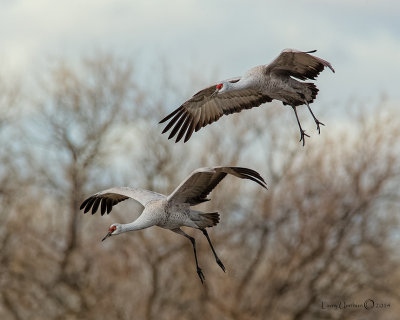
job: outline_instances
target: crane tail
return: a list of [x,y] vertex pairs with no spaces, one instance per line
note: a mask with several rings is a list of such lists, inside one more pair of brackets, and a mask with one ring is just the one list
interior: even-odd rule
[[214,226],[218,224],[220,219],[219,214],[218,212],[214,212],[210,213],[202,213],[200,214],[201,220],[197,223],[201,228],[210,227]]
[[191,219],[199,229],[203,229],[208,227],[212,227],[218,224],[220,219],[219,213],[217,212],[205,213],[197,211],[191,210],[190,213],[190,217]]

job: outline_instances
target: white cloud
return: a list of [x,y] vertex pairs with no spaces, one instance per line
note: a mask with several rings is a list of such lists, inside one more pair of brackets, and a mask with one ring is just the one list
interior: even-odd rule
[[[399,30],[400,22],[396,14],[400,8],[399,1],[343,0],[330,1],[304,0],[300,1],[278,0],[269,1],[207,0],[173,0],[169,1],[157,0],[142,1],[120,0],[55,1],[49,0],[0,1],[0,55],[3,61],[20,70],[32,68],[44,57],[62,55],[66,57],[83,55],[98,50],[124,52],[128,55],[139,52],[144,56],[165,56],[176,65],[191,65],[200,72],[205,69],[216,67],[223,78],[239,75],[253,65],[270,62],[283,48],[290,47],[307,50],[317,49],[320,56],[332,62],[337,71],[335,75],[324,72],[319,79],[320,99],[332,99],[342,96],[346,100],[349,94],[360,96],[379,94],[384,89],[389,95],[400,96],[396,83],[397,75],[400,71],[400,63],[396,63],[400,46]],[[176,73],[179,77],[184,77],[178,69]]]

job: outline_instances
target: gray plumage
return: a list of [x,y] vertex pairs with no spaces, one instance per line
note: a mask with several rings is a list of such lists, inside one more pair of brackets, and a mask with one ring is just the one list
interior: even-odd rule
[[126,224],[121,224],[115,223],[111,225],[107,234],[103,239],[125,232],[144,229],[153,226],[158,226],[172,231],[188,238],[192,243],[195,255],[197,271],[201,281],[204,282],[204,276],[198,264],[195,244],[195,240],[180,229],[183,226],[200,229],[206,237],[213,252],[219,266],[225,271],[225,268],[215,252],[205,228],[215,226],[219,221],[219,214],[216,212],[209,213],[193,210],[189,207],[210,200],[206,197],[228,173],[240,178],[252,180],[261,186],[267,188],[265,181],[256,171],[250,169],[239,167],[211,167],[209,168],[200,168],[192,172],[171,194],[167,196],[151,191],[138,188],[126,187],[115,187],[99,192],[88,198],[81,204],[80,209],[86,213],[90,211],[93,215],[99,210],[101,215],[108,214],[112,211],[112,207],[122,201],[129,199],[137,200],[144,208],[140,216],[133,222]]
[[168,138],[170,139],[177,135],[175,143],[179,141],[185,136],[184,142],[189,140],[194,131],[198,131],[203,127],[216,121],[222,116],[259,106],[266,102],[270,102],[275,99],[282,101],[284,105],[289,105],[293,107],[300,130],[301,138],[304,146],[304,136],[308,136],[302,128],[298,118],[296,107],[300,105],[306,104],[313,117],[319,133],[321,123],[314,115],[309,106],[316,97],[318,90],[314,83],[299,81],[308,79],[314,80],[325,67],[329,67],[334,73],[334,70],[329,62],[310,54],[315,51],[302,52],[292,49],[287,49],[282,51],[280,55],[268,65],[257,66],[247,71],[242,77],[226,80],[202,90],[197,93],[178,108],[160,121],[160,123],[168,122],[162,133],[172,130]]

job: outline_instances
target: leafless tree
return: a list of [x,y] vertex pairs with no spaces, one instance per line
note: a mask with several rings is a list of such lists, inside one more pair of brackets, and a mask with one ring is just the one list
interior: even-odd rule
[[[159,120],[179,102],[178,88],[169,77],[163,77],[168,68],[160,69],[160,80],[169,78],[169,85],[147,88],[137,83],[134,64],[108,56],[84,59],[79,64],[61,63],[43,73],[39,94],[35,98],[25,97],[23,101],[30,113],[22,113],[1,122],[0,141],[8,143],[7,149],[0,150],[0,191],[5,185],[12,192],[0,193],[0,317],[3,319],[395,319],[399,312],[398,242],[400,124],[396,112],[383,102],[369,115],[364,112],[342,119],[342,126],[332,131],[322,130],[321,136],[315,136],[305,148],[294,141],[298,133],[295,128],[285,128],[287,114],[281,105],[273,104],[229,119],[222,118],[218,125],[200,133],[186,144],[177,145],[160,134]],[[269,190],[262,192],[250,184],[224,180],[224,193],[216,189],[210,202],[201,205],[206,210],[219,210],[221,223],[209,232],[219,256],[227,268],[225,275],[215,263],[207,243],[196,230],[187,231],[198,239],[198,255],[206,278],[204,287],[193,274],[193,258],[189,243],[159,228],[118,236],[102,243],[100,240],[112,222],[128,222],[138,215],[140,208],[133,204],[121,203],[110,216],[99,217],[83,214],[77,209],[85,196],[103,188],[123,184],[139,186],[168,193],[191,169],[206,165],[246,165],[262,173],[268,182]],[[334,308],[340,302],[361,304],[369,298],[376,303],[390,303],[390,307],[370,310],[354,306],[345,309]],[[17,105],[1,93],[1,109]],[[10,135],[21,140],[9,140]],[[172,172],[182,172],[182,177]]]

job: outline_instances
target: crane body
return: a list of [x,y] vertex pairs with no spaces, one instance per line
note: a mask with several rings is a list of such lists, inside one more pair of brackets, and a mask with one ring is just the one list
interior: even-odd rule
[[257,66],[250,69],[241,77],[229,79],[213,85],[200,91],[159,122],[162,123],[169,121],[161,133],[171,131],[168,138],[170,139],[177,135],[175,142],[179,142],[184,137],[184,142],[188,141],[194,132],[218,120],[220,117],[252,108],[273,100],[279,100],[285,105],[289,105],[293,108],[300,131],[300,139],[304,146],[306,134],[302,127],[297,114],[297,106],[306,104],[317,126],[317,130],[320,134],[320,125],[325,125],[316,118],[309,105],[316,98],[318,90],[314,82],[304,82],[303,80],[314,80],[326,66],[335,72],[330,63],[310,54],[317,50],[305,52],[292,49],[286,49],[274,60],[270,64]]
[[193,247],[197,271],[202,284],[205,278],[199,265],[196,250],[195,239],[184,232],[180,227],[189,227],[201,230],[208,242],[211,248],[217,263],[224,272],[225,267],[217,255],[212,244],[206,229],[217,225],[219,221],[219,214],[215,212],[208,213],[194,210],[190,207],[211,200],[206,197],[228,173],[242,179],[248,179],[255,182],[264,188],[267,188],[265,181],[257,172],[251,169],[239,167],[212,167],[210,168],[200,168],[192,172],[171,194],[167,196],[151,191],[143,189],[130,187],[115,187],[97,193],[83,201],[80,207],[86,213],[90,211],[94,214],[100,209],[101,216],[112,211],[112,207],[120,202],[130,198],[140,203],[144,208],[140,216],[134,221],[130,223],[124,224],[115,223],[110,226],[107,234],[102,240],[112,236],[131,231],[136,231],[154,226],[170,230],[187,238],[191,241]]

